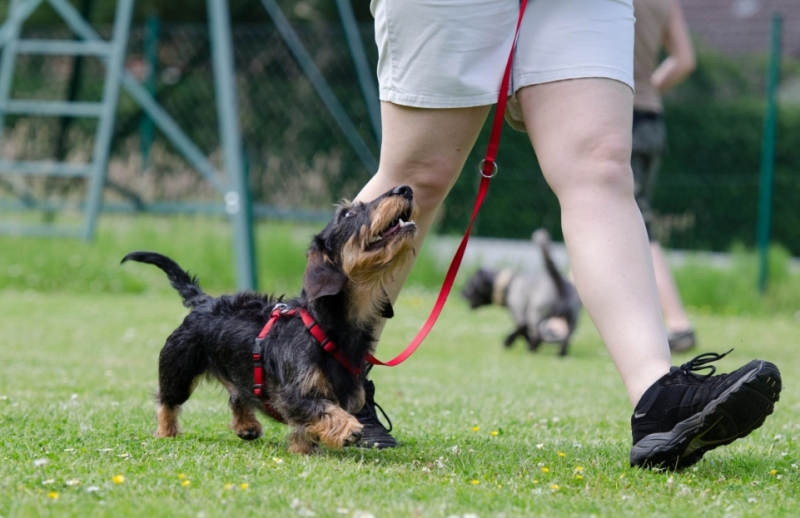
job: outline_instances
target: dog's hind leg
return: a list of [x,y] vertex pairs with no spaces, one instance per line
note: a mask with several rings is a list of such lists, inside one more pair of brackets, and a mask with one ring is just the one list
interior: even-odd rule
[[567,355],[569,343],[569,336],[568,336],[560,342],[560,345],[559,356],[563,357]]
[[528,331],[526,325],[520,325],[511,333],[504,339],[503,343],[505,347],[509,347],[513,345],[514,341],[521,336],[526,337]]
[[159,407],[157,412],[158,428],[154,435],[161,438],[168,437],[174,437],[181,433],[178,422],[178,417],[182,404],[189,399],[201,376],[207,368],[207,360],[201,349],[188,340],[181,328],[178,328],[168,339],[160,354],[159,361],[159,391],[157,397]]
[[260,438],[263,434],[263,427],[257,419],[253,408],[243,401],[234,385],[225,381],[224,384],[230,394],[229,403],[233,416],[232,420],[229,426],[236,434],[239,437],[244,440],[254,440]]

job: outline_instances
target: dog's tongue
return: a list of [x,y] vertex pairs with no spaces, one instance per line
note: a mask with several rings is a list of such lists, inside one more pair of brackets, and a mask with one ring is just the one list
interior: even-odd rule
[[401,226],[400,222],[398,224],[386,230],[382,235],[384,239],[388,237],[399,230]]

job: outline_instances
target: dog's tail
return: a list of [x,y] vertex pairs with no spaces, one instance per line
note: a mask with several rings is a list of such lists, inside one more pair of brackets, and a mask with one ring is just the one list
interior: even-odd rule
[[154,265],[158,267],[166,273],[172,287],[176,289],[183,299],[184,306],[191,308],[195,307],[212,298],[209,295],[205,294],[199,286],[197,278],[190,275],[171,259],[163,255],[152,252],[138,251],[129,253],[122,259],[121,263],[131,260]]
[[532,239],[535,244],[541,248],[546,269],[555,284],[560,297],[564,298],[567,297],[568,289],[566,285],[566,281],[552,259],[550,252],[550,248],[551,240],[548,232],[545,228],[540,228],[533,232]]

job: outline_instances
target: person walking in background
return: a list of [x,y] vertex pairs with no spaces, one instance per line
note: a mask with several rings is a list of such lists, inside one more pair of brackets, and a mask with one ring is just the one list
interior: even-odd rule
[[[631,165],[634,177],[634,196],[643,216],[650,243],[661,309],[667,330],[668,343],[672,352],[683,352],[696,346],[695,330],[686,312],[663,250],[653,229],[654,216],[651,205],[652,197],[667,139],[663,113],[662,94],[684,80],[695,68],[695,56],[687,25],[678,0],[634,0],[635,27],[634,68],[633,132]],[[659,62],[662,49],[666,50],[666,58]]]
[[[366,203],[396,185],[410,185],[418,207],[416,247],[420,248],[442,203],[462,170],[491,107],[501,95],[511,95],[508,114],[517,128],[525,126],[547,182],[559,199],[563,232],[579,297],[600,334],[621,377],[634,411],[631,420],[633,442],[630,465],[681,468],[697,463],[706,451],[729,443],[759,427],[772,412],[782,385],[777,366],[757,359],[731,373],[714,376],[711,363],[725,355],[703,354],[677,368],[672,366],[648,240],[641,213],[635,201],[631,157],[633,99],[634,12],[631,0],[536,0],[529,2],[522,22],[513,63],[512,86],[507,93],[499,89],[520,10],[520,0],[435,1],[431,0],[372,0],[371,7],[375,20],[383,138],[378,171],[355,198]],[[375,411],[373,382],[365,380],[366,404],[356,417],[365,425],[362,446],[389,447],[398,444],[379,424]],[[395,301],[410,267],[388,289],[390,298]],[[695,374],[702,369],[711,369],[711,374]]]

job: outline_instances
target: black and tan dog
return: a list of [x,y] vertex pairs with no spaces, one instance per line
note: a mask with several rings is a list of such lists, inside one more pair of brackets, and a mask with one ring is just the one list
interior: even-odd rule
[[[254,411],[262,411],[290,425],[289,450],[295,453],[312,453],[320,443],[333,449],[352,444],[360,439],[362,426],[352,415],[364,405],[364,391],[357,375],[374,346],[373,329],[382,317],[392,317],[392,307],[384,287],[401,266],[413,256],[416,225],[412,222],[414,207],[412,189],[401,185],[369,203],[341,203],[330,223],[310,242],[301,295],[289,300],[247,292],[213,298],[202,291],[196,280],[167,257],[152,252],[133,252],[122,259],[152,264],[162,269],[191,311],[167,340],[159,357],[158,425],[156,437],[173,437],[180,433],[178,415],[182,404],[187,401],[198,381],[205,375],[220,381],[228,389],[233,418],[230,426],[241,439],[251,440],[262,436],[262,428]],[[254,349],[255,340],[272,316],[276,317],[258,350]],[[263,391],[261,398],[254,393],[255,382],[262,381]]]
[[[515,329],[504,339],[504,345],[509,348],[518,337],[525,337],[531,351],[536,351],[542,342],[558,342],[560,346],[559,354],[563,356],[567,354],[570,338],[576,327],[581,308],[581,302],[573,285],[559,271],[552,259],[550,252],[550,237],[546,230],[538,229],[532,236],[533,240],[541,249],[544,261],[545,271],[539,274],[522,273],[507,269],[498,271],[481,269],[470,278],[461,295],[468,300],[472,309],[485,305],[494,304],[507,307],[515,323]],[[563,318],[568,329],[558,337],[547,329],[547,323],[552,318]]]

